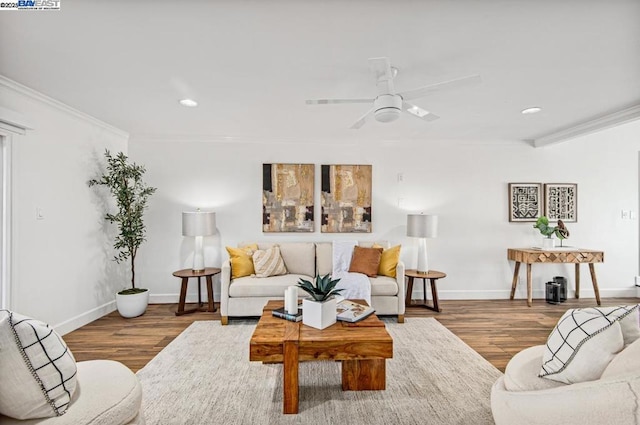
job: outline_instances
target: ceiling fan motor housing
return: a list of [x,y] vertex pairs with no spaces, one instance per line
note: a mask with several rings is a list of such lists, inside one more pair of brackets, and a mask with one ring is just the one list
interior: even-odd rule
[[384,94],[377,97],[374,102],[375,110],[374,114],[377,121],[382,122],[391,122],[397,120],[400,116],[402,105],[402,98],[398,95]]

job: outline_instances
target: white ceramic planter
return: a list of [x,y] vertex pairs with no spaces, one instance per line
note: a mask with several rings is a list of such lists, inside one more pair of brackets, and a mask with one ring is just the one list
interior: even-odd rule
[[336,323],[336,305],[337,307],[336,299],[332,297],[331,299],[323,302],[319,302],[307,299],[303,299],[303,324],[318,329],[324,329]]
[[130,318],[137,317],[143,314],[146,310],[149,298],[149,291],[145,289],[145,292],[134,294],[130,294],[126,295],[116,294],[116,304],[118,311],[123,318]]
[[545,249],[553,249],[555,246],[555,239],[551,238],[544,237],[543,239],[542,237],[542,248]]

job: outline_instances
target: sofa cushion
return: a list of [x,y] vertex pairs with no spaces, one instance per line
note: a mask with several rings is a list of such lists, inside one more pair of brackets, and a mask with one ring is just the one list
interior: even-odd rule
[[229,287],[229,297],[275,297],[284,298],[284,290],[293,285],[297,285],[298,281],[302,278],[306,280],[314,280],[309,275],[295,274],[289,273],[289,274],[278,276],[274,276],[264,279],[249,276],[235,279]]
[[252,256],[254,252],[258,249],[258,245],[254,243],[252,244],[241,244],[238,248],[226,247],[230,258],[231,268],[231,278],[234,279],[239,277],[248,276],[255,273]]
[[516,354],[508,363],[505,370],[504,381],[505,388],[509,391],[535,391],[558,387],[567,385],[563,383],[543,378],[538,376],[542,363],[542,356],[546,346],[538,345],[523,350]]
[[262,278],[266,278],[266,277],[282,275],[287,273],[287,271],[278,246],[274,244],[274,246],[265,250],[256,250],[252,255],[255,272],[255,277]]
[[549,335],[543,357],[542,367],[539,376],[569,384],[599,379],[605,369],[617,353],[623,349],[624,341],[619,321],[634,310],[622,307],[612,310],[595,308],[573,309],[568,310],[561,318],[556,326]]
[[[384,249],[381,255],[381,258],[378,270],[378,275],[386,276],[394,278],[396,277],[396,270],[398,263],[400,259],[400,255],[401,245],[397,245],[388,249]],[[374,247],[380,246],[376,244]]]
[[75,359],[60,336],[45,323],[7,310],[0,310],[0,413],[18,419],[27,419],[53,417],[64,414],[76,389],[76,379],[77,369]]
[[601,379],[605,379],[621,375],[636,375],[640,374],[640,338],[628,346],[615,356],[601,375]]
[[362,273],[370,277],[374,277],[377,276],[378,269],[383,248],[366,248],[355,246],[348,271],[354,273]]
[[316,274],[322,276],[332,273],[332,242],[323,242],[321,243],[316,243],[316,263],[317,269]]
[[371,296],[398,296],[398,284],[395,278],[392,278],[384,276],[378,276],[376,277],[370,277],[369,279],[371,283]]
[[[280,252],[285,264],[288,273],[297,274],[301,274],[309,276],[315,276],[315,244],[312,242],[286,242],[284,243],[279,243]],[[274,243],[259,243],[258,245],[259,249],[267,249],[275,245]]]

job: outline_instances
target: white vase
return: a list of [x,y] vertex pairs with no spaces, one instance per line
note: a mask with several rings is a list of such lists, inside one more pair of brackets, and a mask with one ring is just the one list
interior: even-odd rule
[[546,237],[542,239],[542,248],[545,249],[553,249],[555,246],[555,239]]
[[121,316],[125,318],[130,318],[137,317],[145,313],[148,304],[149,296],[149,292],[146,288],[143,292],[132,294],[116,294],[116,303],[117,309]]
[[318,302],[313,300],[305,299],[303,301],[303,324],[318,329],[324,329],[336,323],[336,308],[337,304],[336,299],[332,297],[332,298],[323,302]]

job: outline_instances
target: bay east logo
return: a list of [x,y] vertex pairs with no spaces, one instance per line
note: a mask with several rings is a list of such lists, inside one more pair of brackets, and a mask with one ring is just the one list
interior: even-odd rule
[[0,1],[0,11],[5,10],[60,10],[60,0],[19,0],[15,1],[8,1],[6,2]]

